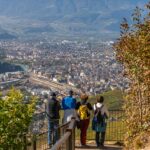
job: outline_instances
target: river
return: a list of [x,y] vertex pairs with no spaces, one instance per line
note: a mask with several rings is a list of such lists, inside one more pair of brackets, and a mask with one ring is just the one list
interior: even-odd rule
[[26,67],[22,65],[10,63],[5,62],[1,61],[0,62],[0,74],[8,72],[13,72],[22,71],[26,71]]

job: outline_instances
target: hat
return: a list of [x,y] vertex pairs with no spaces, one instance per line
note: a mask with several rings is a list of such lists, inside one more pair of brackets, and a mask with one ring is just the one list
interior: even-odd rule
[[84,94],[81,94],[80,99],[83,100],[87,100],[88,99],[88,95]]
[[51,96],[56,96],[56,94],[57,93],[53,92],[52,91]]

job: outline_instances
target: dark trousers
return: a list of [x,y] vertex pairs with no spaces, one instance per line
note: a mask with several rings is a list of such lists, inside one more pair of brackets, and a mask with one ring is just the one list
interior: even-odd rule
[[59,134],[58,136],[59,133],[58,132],[59,120],[52,120],[48,119],[48,143],[49,145],[54,144],[55,144],[58,139],[59,139]]
[[[96,139],[95,137],[96,141],[97,146],[104,145],[105,137],[105,132],[96,132]],[[101,133],[101,137],[100,139],[100,135]]]
[[82,145],[86,145],[86,141],[87,131],[89,125],[90,119],[85,119],[87,120],[81,120],[80,124],[81,122],[80,126],[81,124],[80,131],[81,129],[80,137],[80,141]]

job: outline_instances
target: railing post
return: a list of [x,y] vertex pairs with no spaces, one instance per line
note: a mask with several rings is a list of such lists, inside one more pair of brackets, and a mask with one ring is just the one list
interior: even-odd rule
[[75,150],[75,126],[72,131],[72,138],[73,144],[72,142],[73,147],[72,145],[72,150]]
[[69,122],[69,127],[66,128],[64,125],[64,127],[62,131],[63,131],[63,135],[55,144],[52,148],[52,150],[62,150],[60,149],[69,150],[75,150],[75,118],[71,118],[73,119]]
[[36,150],[36,136],[34,134],[33,139],[33,150]]
[[72,147],[73,143],[72,145],[73,140],[72,142],[73,138],[72,140],[72,129],[67,129],[66,131],[71,133],[69,138],[67,142],[67,150],[73,150]]
[[[66,131],[71,133],[69,140],[68,139],[69,145],[67,146],[69,146],[67,150],[75,150],[75,125],[73,128],[69,129],[66,130]],[[72,119],[73,120],[75,120],[74,116]]]

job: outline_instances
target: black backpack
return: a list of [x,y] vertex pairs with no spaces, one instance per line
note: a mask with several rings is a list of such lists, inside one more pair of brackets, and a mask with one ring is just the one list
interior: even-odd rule
[[101,112],[102,109],[104,105],[102,105],[99,109],[96,105],[95,103],[95,105],[96,109],[94,115],[94,116],[97,121],[97,123],[103,123],[104,122],[104,118]]

